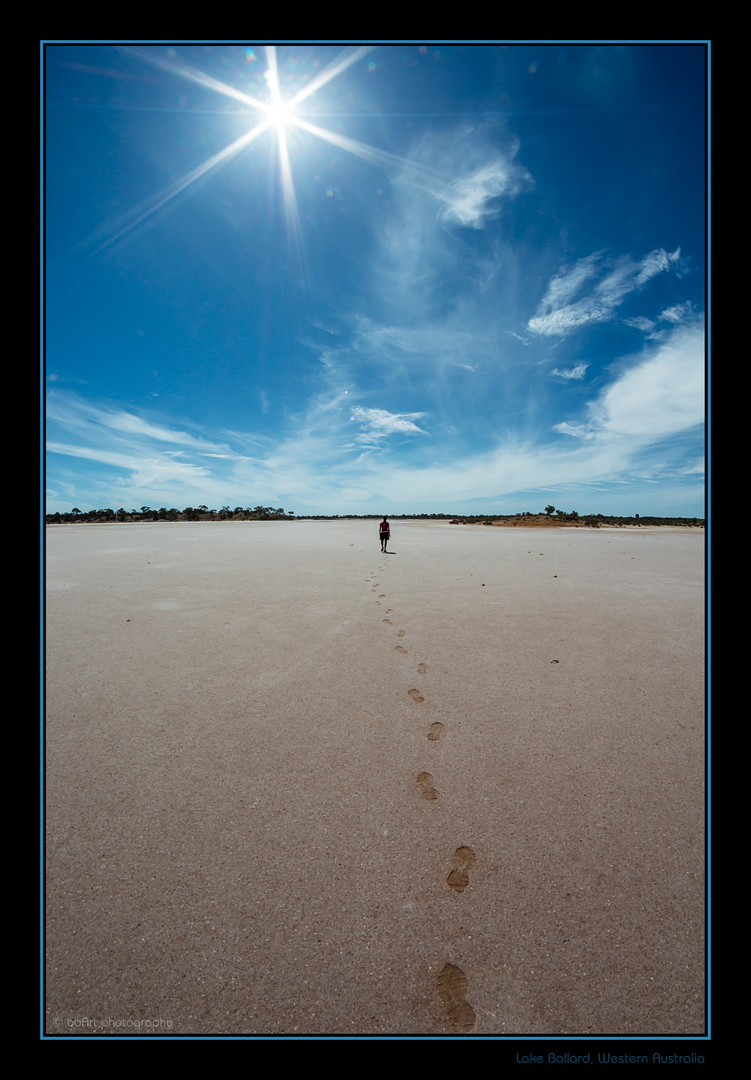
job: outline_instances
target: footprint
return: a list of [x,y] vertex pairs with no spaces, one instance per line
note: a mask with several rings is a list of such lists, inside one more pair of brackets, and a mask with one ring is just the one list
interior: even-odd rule
[[466,846],[461,846],[456,851],[454,857],[454,868],[450,873],[447,880],[449,886],[458,891],[463,891],[467,886],[469,882],[469,870],[473,869],[476,863],[476,857],[472,849]]
[[406,632],[405,630],[400,630],[399,632],[398,630],[397,636],[401,638],[401,637],[405,636]]
[[446,1019],[453,1031],[459,1034],[468,1034],[474,1032],[476,1025],[476,1015],[473,1009],[466,1001],[466,994],[468,987],[468,979],[462,970],[455,964],[446,963],[438,976],[436,987],[437,997],[446,1010]]
[[413,688],[408,691],[408,695],[417,703],[421,703],[425,700],[418,690]]
[[386,615],[387,614],[389,614],[393,612],[393,609],[387,609]]
[[401,653],[406,655],[408,651],[400,645],[395,647],[395,650]]
[[434,779],[428,772],[422,772],[416,778],[417,785],[425,799],[430,801],[438,799],[439,794],[434,785]]
[[386,594],[380,594],[378,595],[382,598],[386,598],[385,597]]
[[439,722],[434,722],[431,726],[430,732],[427,737],[429,741],[438,741],[443,735],[445,731],[445,725]]
[[418,673],[423,674],[429,669],[425,663],[420,663],[417,669]]

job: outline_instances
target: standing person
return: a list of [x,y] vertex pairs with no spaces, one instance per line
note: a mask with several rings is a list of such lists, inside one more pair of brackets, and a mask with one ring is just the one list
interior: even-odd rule
[[390,538],[390,526],[388,521],[385,516],[379,526],[379,532],[381,543],[381,552],[387,552],[387,543]]

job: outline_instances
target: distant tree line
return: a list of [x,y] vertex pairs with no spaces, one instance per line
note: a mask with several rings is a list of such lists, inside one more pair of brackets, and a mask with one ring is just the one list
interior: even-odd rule
[[602,525],[619,526],[637,526],[646,525],[703,526],[706,521],[702,518],[694,518],[643,516],[637,514],[630,516],[604,515],[600,513],[580,516],[576,510],[566,512],[549,504],[542,513],[535,514],[529,511],[514,514],[484,515],[457,515],[452,519],[451,524],[480,524],[491,525],[499,521],[522,524],[536,522],[566,522],[584,526],[598,528]]
[[294,513],[280,508],[259,506],[253,507],[234,507],[224,506],[217,510],[208,508],[205,504],[197,507],[187,507],[182,510],[163,507],[155,509],[148,506],[127,510],[121,507],[116,511],[110,508],[82,511],[75,506],[70,512],[47,514],[45,520],[47,524],[66,523],[115,523],[147,521],[212,521],[235,520],[288,520],[294,518]]
[[[293,511],[267,506],[243,507],[212,509],[203,504],[196,507],[154,509],[148,506],[127,510],[121,507],[116,511],[110,508],[84,511],[74,507],[70,512],[58,512],[44,516],[47,524],[77,523],[115,523],[153,521],[175,521],[328,520],[379,520],[383,514],[341,514],[295,515]],[[567,512],[549,505],[539,514],[528,511],[511,514],[489,514],[461,515],[446,513],[430,513],[387,515],[390,520],[447,520],[452,524],[479,524],[492,525],[497,522],[513,524],[530,524],[534,522],[565,522],[588,527],[656,525],[701,526],[705,524],[704,518],[659,517],[655,516],[623,516],[596,514],[580,515],[575,509]]]
[[[523,524],[541,521],[546,522],[566,522],[595,527],[602,525],[671,525],[698,526],[704,525],[704,518],[690,518],[643,516],[636,514],[630,517],[598,514],[589,514],[581,516],[575,509],[567,512],[548,505],[543,512],[536,513],[529,511],[507,514],[500,513],[468,514],[437,513],[387,514],[389,521],[408,520],[448,520],[450,524],[479,524],[492,525],[498,522]],[[360,514],[324,515],[298,515],[298,520],[380,520],[382,514]]]

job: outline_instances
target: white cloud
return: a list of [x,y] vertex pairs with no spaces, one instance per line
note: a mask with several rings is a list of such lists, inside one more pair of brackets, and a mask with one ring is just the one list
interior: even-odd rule
[[414,413],[394,414],[382,409],[368,408],[357,406],[352,410],[352,416],[366,431],[356,437],[356,441],[367,442],[381,439],[393,434],[401,434],[426,433],[413,422],[426,414],[420,412]]
[[[79,474],[74,490],[62,470],[53,480],[57,490],[69,493],[70,505],[251,505],[272,502],[302,512],[370,511],[374,504],[390,505],[393,512],[460,507],[471,500],[501,499],[512,494],[562,486],[625,483],[648,475],[650,462],[640,454],[663,433],[675,431],[700,416],[693,399],[700,390],[700,378],[675,395],[668,388],[697,367],[696,342],[682,326],[672,331],[671,342],[645,354],[598,399],[588,421],[571,420],[558,425],[557,431],[574,437],[566,444],[559,437],[545,445],[509,436],[483,452],[444,455],[419,423],[424,413],[399,413],[358,405],[345,410],[346,397],[327,394],[312,402],[304,415],[294,419],[294,429],[252,456],[231,450],[256,439],[247,434],[235,433],[224,457],[209,455],[192,447],[165,452],[163,441],[140,435],[111,448],[95,423],[66,430],[67,439],[50,432],[51,452],[88,459],[92,472]],[[418,456],[376,453],[389,436],[401,441],[420,434]],[[684,452],[673,465],[661,446],[665,463],[659,475],[687,476]],[[679,415],[669,415],[672,397],[677,397]],[[161,423],[146,423],[142,430],[160,429]],[[60,495],[58,509],[68,508]]]
[[568,379],[583,379],[589,364],[581,362],[570,369],[553,369],[551,373],[553,375]]
[[645,317],[638,316],[623,320],[625,324],[631,326],[644,332],[651,332],[655,327],[655,322]]
[[596,275],[601,253],[594,253],[577,261],[575,266],[567,270],[562,270],[551,279],[546,295],[540,306],[543,311],[551,311],[567,305],[579,291],[584,283]]
[[684,475],[697,475],[704,476],[706,470],[704,456],[692,465],[688,466],[682,471]]
[[[534,182],[527,169],[516,161],[519,145],[517,140],[506,140],[504,145],[499,144],[498,131],[489,125],[474,125],[464,124],[435,136],[424,137],[414,148],[409,160],[403,165],[398,177],[402,200],[410,206],[402,241],[409,258],[410,238],[424,240],[437,220],[443,224],[483,230],[487,221],[498,216],[500,210],[499,199],[511,199],[522,189]],[[425,198],[427,193],[440,204],[435,212],[435,202]],[[426,211],[430,212],[432,223],[424,216]]]
[[645,436],[656,440],[704,423],[704,334],[700,327],[680,328],[650,356],[627,372],[608,389],[594,408],[592,412],[605,432]]
[[642,285],[651,278],[669,268],[669,255],[662,249],[658,249],[653,251],[643,258],[639,272],[636,279],[636,285]]
[[51,441],[46,444],[47,452],[87,460],[126,471],[130,474],[130,483],[137,489],[150,489],[163,483],[169,487],[192,483],[198,479],[210,476],[210,471],[207,467],[176,460],[174,455],[165,454],[161,456],[135,450],[129,453],[113,453],[104,448],[80,446]]
[[506,333],[520,341],[520,342],[526,346],[529,346],[531,343],[530,339],[524,337],[513,331],[508,331],[507,329]]
[[589,324],[609,320],[612,311],[607,305],[593,297],[589,297],[564,308],[534,317],[528,321],[528,328],[535,333],[548,336],[563,335],[581,326]]
[[587,424],[564,422],[554,425],[553,430],[578,438],[585,439],[591,439],[596,437]]
[[507,157],[498,157],[476,169],[468,175],[453,181],[436,195],[444,205],[438,215],[439,220],[476,229],[483,228],[487,219],[497,216],[498,209],[491,201],[501,196],[512,197],[531,179],[527,171],[512,160],[518,148],[514,147]]
[[659,317],[662,320],[674,323],[679,323],[690,317],[692,313],[692,306],[690,301],[677,304],[663,310]]
[[[223,458],[231,468],[240,457],[226,446],[124,409],[89,403],[70,393],[51,392],[48,397],[47,429],[48,433],[47,452],[52,455],[86,461],[85,474],[92,505],[107,505],[116,494],[116,505],[170,502],[181,499],[186,503],[204,500],[201,494],[212,482],[214,468]],[[82,490],[75,500],[82,502],[85,494]]]
[[643,286],[654,276],[668,269],[673,258],[662,249],[655,249],[636,262],[628,255],[610,261],[606,274],[595,285],[590,294],[574,301],[575,297],[585,282],[595,277],[602,268],[600,252],[579,260],[573,268],[561,271],[553,277],[535,315],[528,323],[528,328],[534,333],[544,335],[564,335],[580,326],[609,320],[628,293]]
[[116,432],[125,438],[131,438],[169,443],[181,446],[198,448],[207,452],[224,450],[219,445],[202,439],[183,430],[176,429],[144,419],[137,414],[105,405],[99,406],[92,405],[72,393],[50,392],[47,399],[47,421],[55,421],[69,429],[86,429],[90,436],[100,439],[105,438],[109,448],[119,436],[110,434]]
[[657,345],[646,349],[639,360],[606,389],[597,400],[589,405],[590,419],[588,424],[564,422],[556,425],[554,430],[581,438],[633,437],[640,443],[653,443],[691,429],[704,422],[704,338],[702,325],[680,326]]

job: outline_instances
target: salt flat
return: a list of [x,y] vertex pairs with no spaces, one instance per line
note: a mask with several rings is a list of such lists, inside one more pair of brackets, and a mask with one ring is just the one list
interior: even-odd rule
[[48,1032],[424,1034],[697,1033],[704,1031],[704,535],[689,529],[515,529],[394,521],[389,555],[380,554],[376,520],[59,526],[47,528],[46,626],[47,908],[46,1014]]

